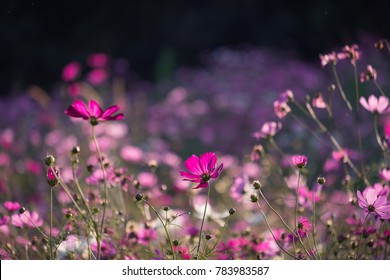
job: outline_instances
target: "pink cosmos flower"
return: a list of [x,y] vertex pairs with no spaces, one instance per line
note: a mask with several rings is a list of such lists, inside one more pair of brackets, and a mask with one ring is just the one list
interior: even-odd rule
[[359,60],[361,56],[361,51],[360,53],[358,45],[354,44],[350,46],[346,45],[342,50],[342,53],[338,53],[339,59],[343,59],[339,57],[347,58],[350,58],[352,64],[355,65],[357,60]]
[[390,217],[390,204],[387,204],[387,197],[385,196],[378,196],[377,190],[374,188],[369,187],[367,191],[362,193],[359,191],[357,191],[358,202],[359,206],[363,209],[366,214],[373,214],[383,219],[389,219]]
[[381,96],[378,98],[373,95],[369,96],[368,100],[365,99],[367,98],[361,97],[360,98],[360,104],[367,110],[373,113],[380,114],[382,114],[387,108],[389,104],[389,100],[387,97],[383,96]]
[[103,83],[107,80],[108,76],[108,74],[106,70],[102,69],[93,69],[88,73],[87,78],[88,82],[89,82],[93,85],[99,85]]
[[107,65],[110,60],[109,56],[107,54],[103,53],[95,53],[88,56],[87,61],[89,66],[97,68],[101,68],[107,66]]
[[382,169],[379,174],[382,179],[386,181],[390,181],[390,168],[387,167],[387,168]]
[[312,227],[311,223],[307,217],[304,217],[302,216],[298,218],[298,222],[297,229],[298,235],[302,238],[308,235],[308,233],[310,233],[312,229]]
[[292,158],[292,163],[299,168],[302,168],[306,166],[307,164],[308,158],[306,156],[302,155],[294,155]]
[[260,130],[252,134],[256,139],[272,137],[273,136],[282,129],[282,124],[279,122],[267,122],[263,124]]
[[322,94],[319,94],[315,96],[312,101],[312,106],[316,108],[323,109],[327,107],[327,105],[323,98]]
[[35,228],[35,226],[39,227],[43,225],[43,220],[40,218],[38,213],[34,211],[30,213],[27,209],[23,214],[13,214],[11,217],[12,223],[14,226],[22,228],[25,224],[26,225],[31,228]]
[[89,121],[93,125],[97,125],[102,122],[112,120],[119,120],[124,118],[123,113],[114,115],[112,114],[118,111],[120,107],[116,105],[111,106],[104,111],[102,109],[99,105],[95,100],[89,100],[89,108],[87,108],[83,101],[79,100],[75,100],[68,108],[65,112],[65,114],[75,118],[81,118]]
[[81,67],[80,63],[74,61],[69,63],[63,68],[62,73],[62,77],[63,81],[68,82],[72,81],[76,79],[80,73]]
[[273,104],[274,110],[275,115],[280,119],[284,118],[291,110],[292,109],[288,106],[287,102],[282,102],[278,100],[275,100]]
[[19,210],[21,207],[21,206],[18,202],[6,201],[7,202],[3,202],[5,203],[3,204],[6,209],[11,212]]
[[217,157],[215,153],[208,152],[199,156],[193,155],[187,159],[184,163],[189,172],[179,171],[181,176],[185,177],[184,181],[188,181],[196,183],[200,183],[193,189],[208,188],[208,183],[211,178],[215,179],[219,176],[223,168],[223,163],[216,168]]
[[0,214],[0,226],[7,225],[9,221],[9,217],[7,216],[1,216]]
[[367,71],[360,74],[360,80],[362,83],[366,82],[370,80],[376,80],[377,78],[377,71],[371,66],[373,65],[367,65]]

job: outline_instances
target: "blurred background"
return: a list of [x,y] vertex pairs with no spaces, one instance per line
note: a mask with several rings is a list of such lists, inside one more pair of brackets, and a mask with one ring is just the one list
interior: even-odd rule
[[128,66],[138,79],[156,82],[168,77],[180,66],[202,66],[202,56],[221,47],[240,49],[249,46],[270,48],[287,52],[304,61],[318,63],[318,54],[328,52],[337,46],[355,43],[362,34],[369,34],[376,39],[390,36],[390,2],[383,0],[364,1],[360,0],[332,1],[323,0],[317,1],[244,0],[236,1],[231,0],[187,1],[174,0],[158,1],[151,0],[135,1],[114,0],[110,1],[82,1],[6,0],[1,3],[0,30],[1,41],[0,48],[0,95],[6,95],[19,92],[29,85],[38,85],[48,92],[60,78],[61,70],[65,64],[72,60],[84,60],[89,53],[103,52],[115,57],[122,57],[131,63]]

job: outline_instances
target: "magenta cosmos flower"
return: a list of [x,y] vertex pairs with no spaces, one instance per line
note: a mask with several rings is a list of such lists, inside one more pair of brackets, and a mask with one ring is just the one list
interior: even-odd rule
[[373,95],[370,95],[367,101],[364,97],[361,97],[360,100],[360,104],[367,110],[373,113],[380,114],[382,114],[387,108],[389,104],[389,100],[387,97],[383,96],[381,96],[378,98]]
[[194,189],[204,188],[208,188],[208,183],[211,178],[215,179],[219,176],[223,168],[223,163],[216,168],[217,156],[214,154],[216,153],[208,152],[199,156],[193,155],[187,159],[184,163],[189,172],[181,171],[180,175],[186,178],[182,180],[193,182],[198,184]]
[[65,113],[65,114],[75,118],[81,118],[87,120],[93,125],[97,125],[102,122],[112,120],[119,120],[124,118],[123,113],[114,115],[113,114],[118,111],[120,107],[117,105],[111,106],[104,111],[102,109],[99,105],[95,100],[89,100],[89,108],[87,108],[83,101],[79,100],[75,100],[73,104],[69,106]]
[[306,166],[307,164],[308,158],[306,156],[302,155],[294,155],[292,158],[292,160],[293,164],[299,168],[302,168]]
[[387,203],[387,197],[385,196],[378,196],[377,190],[374,188],[370,187],[367,191],[363,192],[363,194],[359,191],[357,191],[358,202],[359,206],[363,209],[366,214],[372,214],[378,216],[383,219],[390,219],[390,204]]
[[302,238],[308,235],[308,233],[310,233],[312,229],[312,227],[311,223],[307,217],[304,217],[302,216],[298,218],[297,232],[300,237]]

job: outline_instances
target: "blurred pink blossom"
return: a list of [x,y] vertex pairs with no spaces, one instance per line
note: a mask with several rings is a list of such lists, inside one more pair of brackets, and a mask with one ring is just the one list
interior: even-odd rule
[[63,81],[68,82],[70,82],[76,79],[79,75],[81,70],[81,66],[79,62],[76,62],[74,61],[69,63],[63,68],[62,73],[62,77]]

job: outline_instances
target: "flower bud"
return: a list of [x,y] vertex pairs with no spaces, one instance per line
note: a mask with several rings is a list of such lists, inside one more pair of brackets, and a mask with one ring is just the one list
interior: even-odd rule
[[234,215],[236,213],[236,209],[234,208],[230,208],[229,210],[229,214],[232,215]]
[[18,214],[23,214],[26,210],[26,208],[25,207],[21,207],[18,212],[20,213]]
[[138,193],[135,197],[136,201],[140,201],[144,198],[143,194]]
[[162,209],[167,212],[168,211],[171,209],[167,206],[166,206]]
[[212,235],[210,234],[206,234],[205,237],[206,240],[211,240],[212,239]]
[[53,187],[57,185],[59,181],[58,182],[59,173],[58,169],[56,167],[52,167],[48,169],[47,174],[47,181],[49,185],[49,186]]
[[256,180],[255,181],[254,180],[252,184],[254,188],[254,189],[258,190],[262,188],[262,186],[260,182],[261,181]]
[[324,185],[326,183],[326,179],[323,177],[321,176],[317,178],[317,183],[321,185]]
[[53,155],[49,155],[44,159],[44,163],[45,161],[46,166],[50,167],[54,165],[55,163],[55,159]]
[[176,240],[172,240],[174,241],[172,242],[174,246],[179,246],[180,245],[180,241]]
[[384,44],[383,40],[378,40],[380,41],[375,42],[374,47],[377,49],[382,50],[384,48]]
[[258,196],[257,194],[251,194],[250,197],[251,202],[255,203],[258,202],[259,197]]
[[72,152],[71,150],[72,155],[75,155],[80,153],[80,147],[79,146],[75,146],[72,148]]

